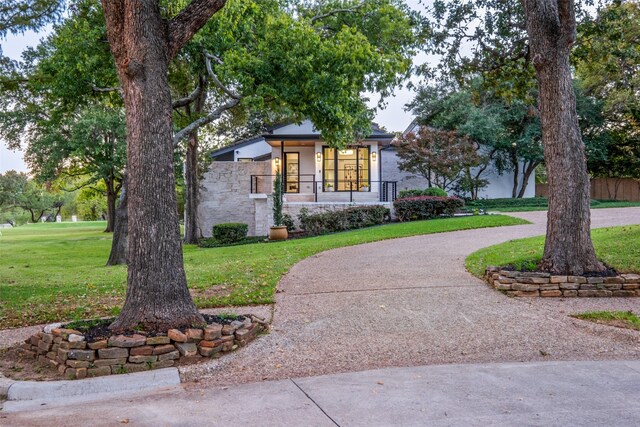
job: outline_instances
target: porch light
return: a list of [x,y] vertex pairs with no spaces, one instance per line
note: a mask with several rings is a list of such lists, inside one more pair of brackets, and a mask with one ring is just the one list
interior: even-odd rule
[[279,157],[275,157],[274,162],[276,167],[278,167],[280,164],[280,159]]
[[317,152],[316,155],[316,160],[317,162],[321,162],[322,158],[322,154],[321,152]]
[[375,162],[377,158],[377,154],[375,151],[371,153],[371,157],[372,161],[374,161]]

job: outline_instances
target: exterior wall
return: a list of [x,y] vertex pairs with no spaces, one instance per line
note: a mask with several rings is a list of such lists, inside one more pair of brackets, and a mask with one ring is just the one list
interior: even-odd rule
[[424,177],[400,170],[398,166],[398,157],[395,149],[387,149],[381,151],[379,158],[381,163],[382,173],[381,180],[388,181],[397,181],[397,190],[418,189],[423,189],[428,187],[428,182]]
[[233,160],[237,161],[242,158],[250,158],[252,159],[269,153],[272,147],[264,140],[258,141],[253,143],[239,148],[234,151],[234,156]]
[[[382,180],[393,181],[398,181],[397,185],[398,191],[406,189],[423,189],[428,187],[428,182],[424,177],[400,170],[398,166],[398,158],[396,150],[392,149],[382,150]],[[512,197],[513,178],[513,173],[508,171],[503,172],[501,175],[493,168],[489,167],[482,177],[488,180],[489,184],[483,189],[479,191],[479,198],[508,198]],[[530,177],[524,197],[535,197],[535,173]]]
[[249,224],[249,235],[256,235],[256,204],[250,196],[250,175],[270,175],[270,162],[212,162],[201,183],[201,189],[199,194],[200,200],[198,211],[198,222],[204,236],[211,237],[212,225],[227,222],[240,222]]

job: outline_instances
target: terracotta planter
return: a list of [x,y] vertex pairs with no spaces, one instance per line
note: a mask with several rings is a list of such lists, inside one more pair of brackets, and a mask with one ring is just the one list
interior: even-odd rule
[[288,234],[287,227],[285,226],[272,226],[271,228],[270,226],[269,236],[269,240],[285,240],[288,238]]

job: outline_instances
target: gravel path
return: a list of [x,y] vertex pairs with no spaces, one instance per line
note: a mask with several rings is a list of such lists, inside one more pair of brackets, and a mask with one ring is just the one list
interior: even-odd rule
[[[467,255],[483,247],[513,239],[544,234],[546,212],[513,213],[534,223],[529,225],[462,231],[391,240],[328,251],[306,259],[294,266],[279,284],[271,333],[238,352],[208,363],[180,368],[183,379],[199,382],[194,387],[239,383],[392,367],[458,363],[514,362],[558,360],[640,359],[640,333],[591,323],[570,318],[567,313],[592,310],[640,310],[640,300],[619,298],[593,299],[522,299],[505,297],[465,271],[464,262]],[[640,208],[592,210],[592,227],[599,227],[640,223]]]

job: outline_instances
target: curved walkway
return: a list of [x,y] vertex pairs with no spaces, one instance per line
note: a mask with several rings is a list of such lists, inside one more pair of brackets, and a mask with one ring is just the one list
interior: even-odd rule
[[[639,299],[523,299],[507,298],[465,271],[464,262],[467,255],[483,247],[513,239],[544,234],[546,211],[511,214],[534,222],[528,225],[461,231],[390,240],[328,251],[306,259],[293,267],[279,285],[271,333],[239,352],[211,363],[181,368],[185,380],[197,380],[203,386],[219,385],[393,367],[459,363],[516,362],[558,360],[627,360],[640,358],[640,333],[590,323],[567,317],[572,312],[592,310],[638,310]],[[640,223],[640,208],[592,210],[592,227],[599,227]]]

